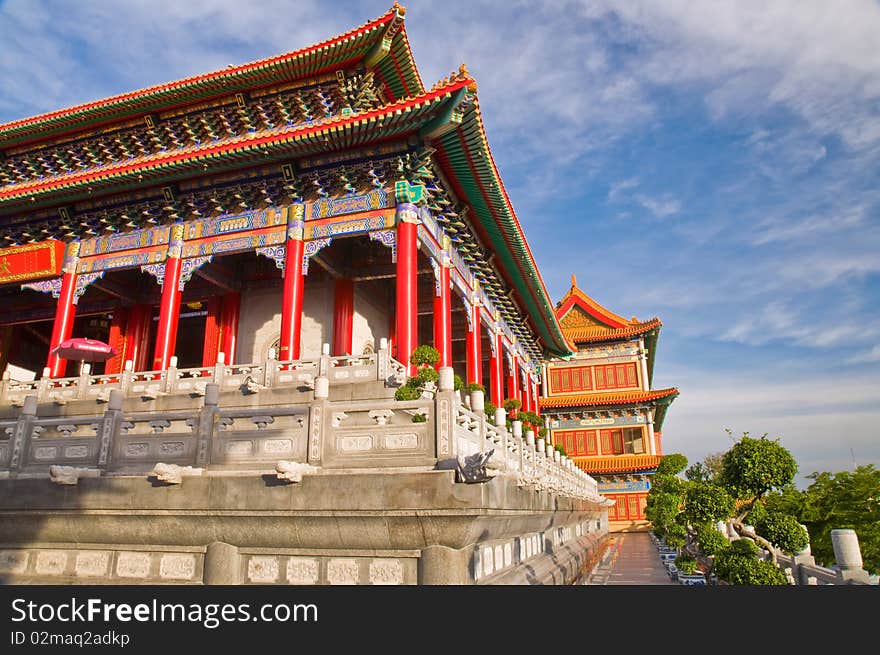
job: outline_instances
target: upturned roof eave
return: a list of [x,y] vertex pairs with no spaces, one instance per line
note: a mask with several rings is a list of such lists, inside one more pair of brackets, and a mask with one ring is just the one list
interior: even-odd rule
[[[173,81],[53,111],[0,124],[0,148],[7,148],[63,134],[73,133],[140,115],[169,109],[272,84],[315,75],[315,70],[307,67],[298,71],[295,63],[321,51],[321,58],[330,60],[354,40],[368,34],[351,57],[336,64],[351,65],[364,58],[380,40],[388,24],[396,18],[403,20],[405,10],[396,4],[382,16],[353,29],[308,47],[255,61]],[[401,52],[404,59],[393,66],[395,72],[415,87],[410,92],[423,93],[424,89],[414,63],[404,29],[402,25],[392,44],[392,50]],[[384,64],[383,69],[386,73],[392,69],[391,64]]]

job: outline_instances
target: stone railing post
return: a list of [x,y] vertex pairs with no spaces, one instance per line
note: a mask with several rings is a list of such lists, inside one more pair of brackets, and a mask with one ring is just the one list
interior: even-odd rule
[[330,344],[324,343],[322,346],[322,352],[319,363],[318,375],[326,377],[329,379],[330,359]]
[[210,458],[211,448],[219,411],[219,399],[220,385],[216,383],[207,383],[205,389],[204,402],[199,414],[197,436],[196,467],[204,467],[208,465]]
[[[792,558],[792,574],[797,585],[807,585],[809,574],[804,570],[808,567],[815,567],[816,563],[814,558],[811,553],[811,545],[808,543],[805,549],[795,553]],[[800,525],[806,531],[806,526]]]
[[212,377],[212,383],[222,387],[222,381],[225,374],[225,353],[221,351],[217,356]]
[[167,370],[165,372],[165,382],[163,391],[166,393],[172,393],[175,389],[177,381],[177,366],[178,360],[177,356],[171,356]]
[[36,397],[38,402],[44,402],[47,398],[49,386],[51,382],[51,370],[49,367],[45,367],[42,372],[42,376],[37,384],[37,392]]
[[91,365],[87,362],[82,362],[77,382],[77,390],[76,397],[79,399],[84,399],[88,398],[89,379],[91,371]]
[[127,394],[131,386],[133,375],[133,370],[134,362],[131,360],[125,360],[123,371],[120,376],[120,385],[119,387],[123,394]]
[[[329,397],[329,379],[324,376],[317,376],[314,381],[314,400],[310,408],[309,417],[307,463],[316,466],[321,466],[324,443],[324,426],[327,420]],[[322,355],[322,363],[324,358]]]
[[6,403],[8,396],[8,390],[11,383],[11,374],[7,369],[3,374],[0,380],[0,404]]
[[[526,444],[522,434],[522,422],[512,421],[512,425],[510,433],[510,437],[513,441],[518,452],[518,469],[520,476],[525,477],[525,452]],[[506,421],[506,411],[502,408],[496,409],[496,423],[500,417],[505,434],[507,434]]]
[[30,395],[25,397],[24,404],[18,418],[13,432],[11,444],[11,453],[9,465],[10,470],[20,470],[23,466],[26,456],[26,451],[36,415],[37,405],[37,396]]
[[535,466],[535,473],[539,483],[544,482],[545,472],[546,443],[544,438],[540,437],[536,439]]
[[471,410],[478,416],[478,437],[480,445],[480,452],[483,453],[486,449],[486,439],[487,433],[484,398],[484,392],[479,390],[470,391],[470,398]]
[[511,453],[512,446],[509,432],[506,426],[506,411],[502,408],[496,407],[493,418],[494,425],[501,431],[501,446],[504,457],[505,465],[506,469],[515,468],[515,466],[511,466],[508,459]]
[[110,393],[108,404],[103,417],[99,425],[98,444],[98,467],[108,468],[111,462],[110,454],[117,438],[122,420],[122,409],[124,394],[121,389],[112,389]]
[[264,366],[264,378],[262,382],[266,388],[271,388],[274,384],[275,376],[278,366],[276,353],[274,348],[270,348]]
[[388,343],[387,338],[381,338],[379,342],[379,348],[377,352],[377,375],[378,381],[386,382],[390,376],[390,370]]
[[831,534],[832,544],[836,563],[839,569],[838,578],[841,584],[864,583],[866,584],[870,582],[869,574],[863,568],[863,562],[857,534],[853,529],[832,529]]
[[[440,367],[439,372],[438,391],[435,396],[435,456],[439,459],[446,459],[457,455],[455,444],[455,405],[454,372],[452,367]],[[387,343],[383,338],[380,342],[380,351],[378,357],[380,371],[379,376],[381,381],[385,379],[381,373],[383,357],[387,373]],[[383,355],[382,345],[385,349]]]

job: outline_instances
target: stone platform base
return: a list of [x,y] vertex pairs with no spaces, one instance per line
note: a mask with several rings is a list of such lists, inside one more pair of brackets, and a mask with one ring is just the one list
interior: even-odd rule
[[181,485],[162,485],[143,477],[82,478],[76,486],[59,486],[46,479],[0,479],[0,581],[7,584],[451,584],[573,584],[585,576],[607,534],[602,507],[589,502],[518,487],[512,479],[501,476],[483,484],[455,484],[453,471],[363,472],[306,475],[300,483],[285,484],[268,474],[186,477]]

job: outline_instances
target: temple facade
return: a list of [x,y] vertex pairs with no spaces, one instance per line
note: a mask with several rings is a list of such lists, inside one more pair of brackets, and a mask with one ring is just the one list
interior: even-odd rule
[[556,314],[575,355],[565,359],[552,358],[545,363],[544,396],[539,400],[553,443],[561,445],[577,466],[597,480],[600,492],[615,503],[609,508],[609,520],[614,530],[644,526],[644,512],[651,479],[662,456],[662,427],[668,406],[679,394],[676,388],[652,389],[654,361],[661,321],[656,317],[646,321],[624,318],[603,307],[578,288],[576,278],[572,275],[572,286],[556,306]]
[[[542,366],[547,359],[573,354],[490,152],[474,80],[464,66],[428,88],[422,83],[406,37],[404,8],[396,4],[383,16],[309,48],[0,125],[0,578],[0,583],[361,584],[571,584],[583,580],[598,557],[608,529],[608,501],[598,493],[598,483],[516,418],[486,408],[516,398],[524,411],[538,412]],[[113,345],[116,354],[103,362],[65,361],[55,349],[70,338],[93,338]],[[436,370],[413,354],[424,344],[437,348]]]

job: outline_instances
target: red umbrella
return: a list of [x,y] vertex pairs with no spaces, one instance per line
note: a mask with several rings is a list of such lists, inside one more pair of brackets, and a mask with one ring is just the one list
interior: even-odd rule
[[62,342],[50,352],[63,359],[85,362],[96,362],[105,361],[116,355],[116,349],[108,344],[98,340],[83,338],[70,338]]

